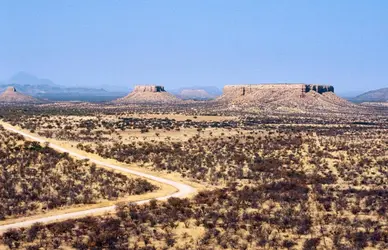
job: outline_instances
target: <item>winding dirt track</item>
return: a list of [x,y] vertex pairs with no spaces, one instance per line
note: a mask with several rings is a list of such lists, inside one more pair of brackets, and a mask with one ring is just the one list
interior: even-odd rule
[[[161,183],[172,186],[179,190],[175,193],[170,195],[156,198],[156,200],[166,200],[172,197],[184,197],[197,191],[194,187],[185,184],[159,177],[137,171],[122,167],[112,164],[107,163],[97,160],[88,158],[57,145],[50,142],[49,146],[54,149],[61,152],[65,152],[74,157],[80,159],[89,159],[89,161],[101,166],[142,177]],[[91,209],[75,212],[68,213],[28,220],[11,224],[4,225],[0,226],[0,234],[5,231],[12,228],[19,228],[31,226],[35,223],[44,223],[55,222],[53,221],[68,219],[86,216],[94,214],[99,213],[109,212],[114,210],[116,206],[108,206],[99,208]],[[5,124],[2,124],[4,128],[8,130],[22,135],[27,138],[40,142],[45,142],[45,140],[28,134],[14,128]],[[139,204],[147,203],[151,200],[149,199],[144,200],[133,202]]]

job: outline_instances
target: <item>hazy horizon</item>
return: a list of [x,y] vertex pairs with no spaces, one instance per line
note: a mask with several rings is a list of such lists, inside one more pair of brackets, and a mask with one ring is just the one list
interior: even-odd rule
[[0,81],[6,80],[17,72],[23,71],[41,78],[47,78],[59,85],[73,87],[105,88],[112,86],[126,90],[137,84],[150,84],[163,85],[168,89],[198,86],[214,86],[220,89],[226,84],[244,84],[293,82],[313,83],[334,85],[336,93],[362,92],[387,86],[387,50],[388,34],[383,31],[388,29],[388,21],[384,11],[388,6],[388,2],[375,0],[371,1],[227,1],[197,2],[179,1],[148,2],[100,1],[74,1],[58,2],[37,0],[33,1],[4,1],[0,10],[0,29],[4,38],[0,50]]

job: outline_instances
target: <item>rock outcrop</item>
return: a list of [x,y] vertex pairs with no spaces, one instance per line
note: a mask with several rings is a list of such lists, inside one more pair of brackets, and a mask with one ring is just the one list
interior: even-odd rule
[[123,98],[118,99],[113,103],[123,103],[121,104],[130,103],[142,103],[147,104],[147,103],[151,104],[166,103],[178,103],[182,102],[182,100],[169,93],[165,90],[163,86],[151,85],[137,85],[131,93]]
[[17,92],[16,88],[12,87],[8,87],[4,92],[0,94],[0,102],[3,103],[22,103],[26,104],[31,103],[42,103],[43,101],[27,95]]
[[305,89],[304,92],[306,93],[312,91],[319,92],[317,93],[322,94],[326,92],[333,92],[334,94],[334,87],[330,85],[325,85],[309,84],[305,84],[303,88]]
[[133,92],[166,92],[164,88],[164,86],[148,85],[138,85],[134,88]]
[[240,96],[249,95],[260,91],[265,92],[271,91],[282,92],[287,92],[291,91],[297,93],[303,94],[312,91],[322,94],[326,92],[334,92],[334,87],[327,85],[305,84],[291,84],[283,83],[281,84],[261,84],[239,85],[225,85],[223,91],[223,95],[227,95]]
[[338,110],[344,107],[356,107],[353,104],[339,97],[334,94],[334,87],[329,85],[305,84],[291,84],[286,83],[282,84],[263,84],[241,85],[228,85],[224,87],[223,95],[216,99],[217,101],[228,105],[243,107],[256,107],[264,110],[269,109],[286,109],[298,111],[313,110]]

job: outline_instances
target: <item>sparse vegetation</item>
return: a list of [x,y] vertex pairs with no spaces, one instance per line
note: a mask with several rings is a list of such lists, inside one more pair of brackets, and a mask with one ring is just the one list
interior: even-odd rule
[[[315,115],[253,114],[247,113],[234,119],[222,119],[223,114],[232,117],[235,113],[215,113],[222,118],[211,122],[200,117],[212,111],[199,108],[194,112],[180,106],[167,111],[193,116],[185,119],[159,117],[136,117],[135,112],[154,114],[158,107],[131,108],[126,110],[113,108],[95,109],[94,118],[90,109],[71,109],[46,110],[38,115],[31,111],[22,111],[23,119],[3,114],[7,121],[37,134],[59,140],[67,140],[76,148],[107,158],[111,158],[127,164],[133,164],[164,173],[177,173],[187,179],[209,185],[209,190],[201,192],[191,199],[170,198],[167,202],[152,201],[145,205],[119,204],[116,214],[83,218],[45,225],[37,224],[30,228],[7,231],[0,240],[10,248],[40,249],[44,248],[109,249],[365,249],[388,249],[387,211],[388,203],[388,160],[387,156],[388,130],[386,115]],[[52,111],[54,115],[47,116],[43,113]],[[136,136],[130,137],[125,134],[135,132]],[[146,139],[136,139],[148,135]],[[67,132],[57,132],[61,129]]]
[[127,176],[100,168],[84,160],[74,160],[65,153],[59,153],[48,147],[37,142],[25,141],[23,137],[6,131],[0,126],[0,220],[21,216],[25,216],[43,212],[61,207],[65,207],[73,205],[96,203],[103,200],[114,200],[121,197],[153,191],[157,188],[147,181],[140,179],[132,179]]

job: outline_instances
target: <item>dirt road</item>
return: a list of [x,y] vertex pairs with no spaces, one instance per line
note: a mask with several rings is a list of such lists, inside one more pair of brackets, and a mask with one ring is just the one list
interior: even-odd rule
[[[159,177],[148,174],[112,164],[106,163],[95,159],[87,158],[91,162],[101,166],[142,177],[161,183],[173,186],[178,190],[176,193],[169,195],[157,198],[155,200],[166,200],[171,197],[185,197],[197,190],[193,187],[185,184]],[[47,223],[59,220],[69,219],[73,218],[86,216],[94,214],[99,214],[112,211],[116,208],[114,206],[105,207],[85,210],[83,211],[74,212],[62,214],[24,221],[11,224],[5,225],[0,226],[0,233],[12,228],[18,228],[31,226],[35,223]],[[13,127],[9,125],[2,123],[3,127],[8,130],[22,135],[27,138],[43,143],[45,140],[28,134]],[[71,156],[80,159],[87,159],[85,157],[77,153],[52,143],[50,143],[49,146],[54,149],[61,152],[66,152]],[[142,200],[133,203],[141,204],[151,201],[149,200]]]

